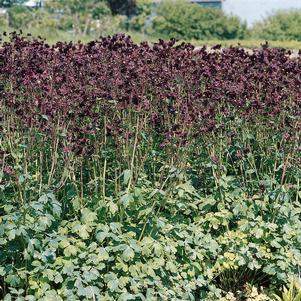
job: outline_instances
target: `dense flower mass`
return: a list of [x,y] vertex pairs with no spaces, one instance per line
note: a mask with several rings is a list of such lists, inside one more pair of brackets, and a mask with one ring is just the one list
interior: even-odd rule
[[236,47],[220,50],[209,51],[205,48],[196,49],[190,44],[178,44],[173,40],[166,42],[161,40],[152,46],[146,43],[134,44],[130,38],[121,34],[85,44],[60,42],[52,46],[43,41],[22,37],[13,33],[10,42],[3,43],[0,53],[1,106],[15,113],[25,126],[49,130],[59,124],[65,128],[72,141],[88,143],[87,139],[103,129],[104,116],[107,117],[107,133],[124,133],[122,125],[123,112],[137,112],[154,131],[164,134],[167,140],[171,136],[184,137],[188,132],[196,135],[221,127],[220,117],[233,118],[234,114],[243,118],[253,118],[265,115],[277,118],[282,112],[294,118],[300,115],[301,93],[300,57],[290,58],[290,52],[284,49],[270,49],[266,47],[249,53],[243,49]]

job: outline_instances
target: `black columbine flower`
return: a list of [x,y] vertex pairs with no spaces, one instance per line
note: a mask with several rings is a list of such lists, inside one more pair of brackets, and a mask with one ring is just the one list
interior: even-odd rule
[[5,166],[3,169],[4,174],[8,176],[11,176],[15,174],[15,171],[13,167],[9,166]]
[[[235,119],[258,120],[263,115],[276,120],[281,111],[294,118],[300,116],[300,62],[290,57],[288,52],[282,49],[272,49],[265,46],[251,54],[238,47],[224,48],[220,51],[207,51],[204,47],[195,51],[192,45],[183,43],[177,46],[175,40],[167,41],[161,40],[152,47],[146,43],[134,44],[129,37],[121,34],[88,43],[68,43],[60,42],[50,47],[45,41],[22,36],[12,32],[9,43],[1,42],[0,53],[0,93],[2,104],[17,115],[24,128],[36,128],[43,132],[50,133],[60,123],[68,128],[67,136],[72,138],[72,144],[84,150],[93,146],[93,139],[105,131],[102,127],[104,115],[111,122],[112,130],[107,128],[107,134],[118,137],[123,112],[128,111],[143,115],[143,119],[157,134],[163,134],[176,124],[193,123],[188,127],[183,126],[183,134],[177,136],[184,141],[189,130],[196,137],[223,128],[220,120],[235,122]],[[85,133],[87,123],[93,127]],[[218,44],[214,49],[221,49]]]

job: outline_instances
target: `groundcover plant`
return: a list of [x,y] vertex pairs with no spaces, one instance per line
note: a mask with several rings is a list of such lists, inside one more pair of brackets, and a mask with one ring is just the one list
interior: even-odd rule
[[153,45],[133,43],[130,38],[121,34],[85,44],[59,43],[51,46],[41,40],[12,33],[8,42],[2,42],[0,52],[0,299],[13,300],[272,300],[293,277],[298,277],[301,263],[301,158],[300,154],[301,104],[301,61],[299,56],[292,58],[286,49],[270,49],[266,45],[250,54],[240,48],[220,49],[217,45],[212,51],[170,41],[160,41]]

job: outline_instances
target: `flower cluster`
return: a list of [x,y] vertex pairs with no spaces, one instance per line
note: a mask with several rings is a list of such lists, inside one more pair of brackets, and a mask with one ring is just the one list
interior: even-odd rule
[[70,140],[82,145],[89,143],[90,139],[99,133],[103,133],[106,126],[106,134],[127,134],[123,125],[125,116],[135,113],[144,119],[150,131],[164,135],[166,142],[175,136],[183,140],[187,139],[187,133],[196,136],[223,126],[223,122],[220,117],[229,119],[242,118],[252,119],[267,116],[279,120],[282,112],[291,117],[300,117],[301,92],[300,57],[291,58],[288,50],[263,48],[250,53],[238,47],[208,51],[206,48],[196,49],[190,44],[177,44],[175,40],[167,41],[160,41],[152,46],[146,43],[134,44],[130,38],[121,34],[84,44],[80,43],[58,43],[51,46],[41,40],[26,38],[16,34],[12,34],[9,42],[2,43],[0,54],[0,63],[1,107],[14,113],[26,128],[36,127],[41,130],[46,131],[59,127],[65,131]]

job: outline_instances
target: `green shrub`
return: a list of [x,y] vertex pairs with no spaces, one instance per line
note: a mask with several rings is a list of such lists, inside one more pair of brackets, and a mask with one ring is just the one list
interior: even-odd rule
[[290,284],[289,287],[285,287],[284,285],[283,290],[281,296],[275,295],[276,300],[279,301],[300,301],[301,299],[301,280],[300,275],[298,278],[292,279]]
[[148,19],[151,14],[153,9],[153,5],[151,1],[149,0],[138,0],[137,2],[136,0],[136,5],[135,16],[132,17],[129,21],[129,29],[134,30],[141,31],[145,26]]
[[9,26],[15,29],[20,29],[26,27],[30,21],[31,21],[34,19],[34,15],[32,10],[26,7],[20,6],[14,6],[8,9],[9,22]]
[[291,11],[280,11],[270,16],[263,21],[255,24],[252,30],[252,35],[257,38],[269,40],[281,40],[279,41],[292,40],[301,41],[301,10],[293,10]]
[[25,7],[16,6],[8,9],[9,22],[9,26],[14,29],[23,29],[39,28],[41,31],[46,30],[52,30],[58,28],[58,20],[55,18],[45,10],[41,9],[33,9]]
[[[142,177],[131,191],[119,191],[120,197],[109,197],[104,200],[89,198],[81,199],[73,196],[69,208],[63,208],[61,203],[52,192],[46,192],[38,198],[27,199],[26,204],[18,206],[23,201],[15,196],[15,201],[1,203],[0,232],[0,274],[4,292],[14,297],[23,296],[26,289],[28,300],[90,300],[94,297],[98,300],[137,300],[165,300],[220,300],[228,291],[235,295],[249,283],[255,285],[283,283],[301,261],[299,234],[301,230],[299,215],[301,204],[293,201],[293,191],[281,191],[280,196],[272,195],[277,191],[271,191],[264,196],[259,196],[252,199],[245,196],[234,179],[223,177],[223,201],[216,195],[200,196],[190,182],[185,182],[184,175],[173,169],[170,175],[174,177],[174,184],[160,190]],[[26,180],[27,189],[33,194],[34,182]],[[125,187],[128,180],[126,171],[124,181]],[[161,210],[160,203],[166,210]]]
[[34,18],[28,23],[27,28],[37,28],[41,29],[41,31],[45,30],[49,30],[49,31],[58,29],[58,20],[56,19],[50,14],[45,10],[41,9],[34,11]]
[[5,29],[7,28],[9,24],[8,25],[8,20],[6,16],[1,16],[0,14],[0,26],[1,30]]
[[111,11],[109,7],[105,1],[90,0],[82,1],[77,1],[48,1],[45,6],[45,9],[53,16],[51,17],[58,20],[60,30],[70,30],[74,31],[76,35],[89,35],[91,30],[91,26],[94,21],[104,16],[111,15]]
[[246,25],[242,23],[238,17],[232,16],[226,16],[222,11],[215,8],[206,8],[196,4],[190,4],[182,0],[167,0],[169,1],[164,1],[157,7],[157,16],[153,22],[153,28],[154,32],[168,37],[173,37],[181,39],[223,39],[244,38],[246,31]]
[[92,34],[98,38],[100,36],[112,35],[124,30],[127,17],[119,15],[114,16],[110,15],[103,15],[105,16],[101,16],[98,20],[93,20],[92,24],[91,25],[91,34]]

